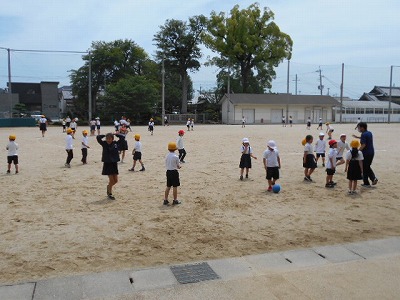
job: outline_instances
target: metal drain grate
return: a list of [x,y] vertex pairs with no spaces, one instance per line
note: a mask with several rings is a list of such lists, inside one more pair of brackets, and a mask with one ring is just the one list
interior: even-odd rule
[[203,263],[179,266],[171,266],[170,268],[175,277],[179,283],[184,284],[189,283],[193,283],[210,280],[218,279],[220,278],[208,264],[205,262]]

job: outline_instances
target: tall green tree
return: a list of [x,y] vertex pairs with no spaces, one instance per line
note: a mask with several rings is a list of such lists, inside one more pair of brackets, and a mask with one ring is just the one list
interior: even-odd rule
[[230,65],[234,71],[233,77],[240,78],[241,86],[241,91],[236,91],[245,93],[252,92],[259,92],[271,87],[271,82],[275,77],[276,74],[274,70],[284,59],[290,59],[293,43],[289,35],[281,32],[277,24],[273,22],[274,16],[273,12],[266,7],[261,11],[258,3],[254,3],[246,9],[240,10],[238,5],[234,6],[230,12],[230,16],[226,16],[223,12],[217,13],[213,11],[207,23],[207,32],[204,33],[203,40],[206,46],[220,55],[211,59],[209,63],[217,66],[226,70]]
[[157,67],[156,63],[150,60],[147,53],[132,40],[118,40],[110,42],[98,41],[91,44],[90,54],[83,55],[84,65],[77,70],[71,70],[70,76],[74,95],[78,96],[75,105],[77,110],[86,112],[88,109],[87,101],[88,97],[88,89],[89,81],[88,77],[89,69],[89,62],[91,58],[92,82],[92,102],[96,109],[96,100],[100,91],[107,90],[108,85],[116,84],[119,80],[132,76],[145,76],[152,79],[157,78]]
[[201,35],[205,27],[206,18],[203,16],[190,17],[188,22],[177,20],[167,20],[163,26],[160,26],[160,31],[154,36],[154,40],[158,48],[156,55],[159,61],[164,59],[166,69],[171,69],[179,73],[182,87],[181,110],[182,114],[187,112],[189,74],[188,76],[188,71],[196,71],[200,68],[200,63],[198,60],[202,56],[200,48],[201,39]]

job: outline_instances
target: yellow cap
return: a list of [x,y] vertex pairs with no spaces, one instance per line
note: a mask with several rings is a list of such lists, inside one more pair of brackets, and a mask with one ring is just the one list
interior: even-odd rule
[[135,140],[139,141],[141,136],[139,135],[141,134],[135,134],[134,137]]
[[177,144],[175,142],[172,142],[168,143],[168,149],[169,151],[173,151],[177,150]]
[[361,143],[357,140],[352,140],[350,144],[350,147],[353,148],[359,148],[360,144]]
[[304,138],[301,143],[304,147],[307,142],[305,138]]
[[66,131],[67,134],[73,133],[73,130],[70,128],[69,127]]
[[88,134],[88,131],[87,130],[83,130],[82,133],[84,134]]
[[9,140],[15,140],[16,139],[16,135],[9,135]]

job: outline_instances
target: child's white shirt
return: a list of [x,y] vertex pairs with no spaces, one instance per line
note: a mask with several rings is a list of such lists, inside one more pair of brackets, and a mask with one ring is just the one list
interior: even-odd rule
[[64,149],[68,150],[72,150],[73,148],[73,139],[72,135],[68,134],[66,137],[66,148]]
[[70,123],[70,128],[72,129],[76,129],[77,127],[77,123],[74,121]]
[[177,140],[176,141],[178,150],[179,149],[183,149],[184,147],[183,138],[182,136],[178,136]]
[[325,153],[326,151],[326,142],[327,141],[323,140],[318,139],[315,145],[316,145],[315,148],[315,152],[318,153]]
[[246,154],[252,154],[253,152],[253,148],[249,146],[248,145],[246,153],[242,153],[245,151],[245,148],[243,144],[241,147],[241,153]]
[[337,140],[337,157],[342,158],[340,157],[344,157],[343,156],[345,148],[346,150],[350,150],[350,146],[349,145],[346,141],[344,142],[343,143],[340,139],[338,142]]
[[179,161],[179,157],[173,152],[171,152],[167,154],[165,162],[166,164],[166,170],[174,170],[178,169],[180,165]]
[[264,151],[263,156],[263,158],[266,159],[267,165],[267,167],[279,167],[278,156],[279,158],[279,153],[278,149],[274,149],[273,151],[268,148]]
[[86,147],[88,146],[84,146],[89,144],[88,143],[89,139],[87,135],[86,138],[84,135],[82,138],[81,148],[84,149],[88,148]]
[[18,148],[18,144],[14,141],[10,141],[6,148],[8,151],[8,156],[15,156],[19,154],[17,152]]
[[[336,167],[336,162],[337,152],[335,148],[330,148],[328,153],[328,157],[327,161],[326,166],[327,169],[331,169]],[[331,161],[332,158],[332,163]]]
[[[350,161],[352,158],[351,150],[349,150],[345,155],[345,159]],[[363,154],[359,149],[358,154],[358,156],[354,159],[357,160],[364,160]]]
[[313,154],[313,148],[312,144],[308,143],[306,143],[304,147],[304,152],[306,152],[306,154]]
[[136,141],[134,147],[135,152],[142,152],[142,145],[140,141]]
[[186,125],[189,126],[191,122],[189,121],[187,121]]

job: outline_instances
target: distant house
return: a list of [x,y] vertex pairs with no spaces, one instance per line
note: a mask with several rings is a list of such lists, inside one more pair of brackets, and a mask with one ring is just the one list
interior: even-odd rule
[[69,112],[74,110],[75,106],[74,107],[74,102],[75,98],[72,92],[72,86],[63,86],[58,89],[60,104],[60,112],[62,117],[65,117]]
[[281,123],[283,115],[288,120],[291,115],[294,123],[305,123],[309,116],[314,124],[321,118],[325,121],[334,121],[334,108],[340,104],[335,99],[329,96],[313,95],[272,94],[227,94],[220,100],[222,115],[222,122],[228,124],[240,124],[242,120],[242,116],[246,118],[246,122],[250,124],[263,124],[261,123],[274,124]]
[[[366,101],[384,101],[388,102],[390,97],[390,87],[377,86],[373,86],[375,87],[368,93],[365,93],[361,96],[359,100]],[[400,88],[398,87],[392,87],[391,94],[392,103],[396,103],[400,105]]]

